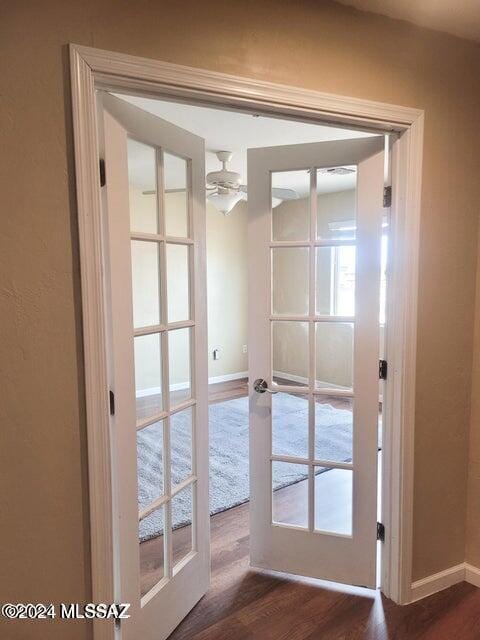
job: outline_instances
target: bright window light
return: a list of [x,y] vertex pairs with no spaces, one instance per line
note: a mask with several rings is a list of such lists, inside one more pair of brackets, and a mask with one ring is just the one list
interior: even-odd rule
[[[338,246],[333,248],[331,255],[331,274],[332,278],[331,285],[331,297],[330,306],[334,315],[345,316],[353,316],[355,313],[355,273],[356,253],[355,246]],[[381,268],[380,291],[380,308],[379,321],[381,325],[385,325],[386,303],[386,277],[388,242],[388,236],[382,233],[381,242]]]
[[356,252],[354,246],[337,246],[333,252],[333,257],[334,263],[332,271],[334,276],[333,297],[333,309],[334,315],[347,316],[353,316],[355,312],[355,258]]

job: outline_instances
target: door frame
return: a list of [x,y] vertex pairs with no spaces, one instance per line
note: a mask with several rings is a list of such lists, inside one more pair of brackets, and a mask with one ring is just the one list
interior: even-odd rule
[[[386,388],[383,455],[382,518],[386,532],[382,553],[381,589],[385,595],[401,605],[410,601],[412,568],[413,461],[419,237],[424,114],[422,110],[336,95],[71,44],[70,61],[82,298],[91,544],[92,600],[96,602],[118,602],[117,557],[114,526],[114,489],[111,476],[111,446],[107,375],[106,303],[104,285],[102,233],[102,204],[99,179],[96,90],[103,89],[171,99],[213,107],[220,106],[287,118],[399,134],[392,156],[392,180],[395,185],[391,211],[391,243],[386,347],[389,361],[389,374]],[[113,640],[115,632],[114,625],[96,621],[94,625],[95,640]]]

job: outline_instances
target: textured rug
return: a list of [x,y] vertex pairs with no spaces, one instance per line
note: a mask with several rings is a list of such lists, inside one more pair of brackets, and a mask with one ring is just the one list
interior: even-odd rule
[[[212,515],[248,501],[249,492],[248,399],[244,397],[210,405],[209,410],[210,457],[210,511]],[[273,445],[275,454],[306,456],[306,439],[308,419],[308,400],[280,392],[273,400]],[[315,407],[316,413],[316,458],[346,461],[352,458],[352,416],[351,411],[336,409],[330,405],[317,403]],[[158,496],[163,462],[158,455],[158,438],[162,437],[159,429],[157,434],[154,430],[139,432],[137,442],[139,486],[139,505],[143,507]],[[188,416],[181,413],[172,416],[172,435],[171,440],[172,454],[177,462],[176,469],[172,470],[172,479],[174,483],[189,474],[189,431]],[[302,465],[276,463],[273,470],[273,485],[276,490],[306,478],[305,469]],[[189,524],[191,517],[191,498],[185,490],[176,497],[172,516],[174,529]],[[153,513],[140,523],[139,533],[141,541],[157,536],[163,532],[163,513],[159,511]]]

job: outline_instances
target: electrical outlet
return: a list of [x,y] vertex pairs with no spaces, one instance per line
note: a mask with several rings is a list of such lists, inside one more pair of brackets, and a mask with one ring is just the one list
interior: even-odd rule
[[220,358],[220,350],[219,348],[215,348],[213,351],[213,360],[219,360]]
[[247,353],[247,346],[245,343],[242,347],[242,353],[245,354]]

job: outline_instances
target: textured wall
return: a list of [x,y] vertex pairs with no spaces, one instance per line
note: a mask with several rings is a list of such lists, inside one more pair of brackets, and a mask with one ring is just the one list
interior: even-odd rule
[[[467,516],[466,561],[480,569],[480,261],[477,260],[477,280],[475,325],[474,340],[472,380],[471,414],[470,435]],[[479,252],[480,250],[480,233],[479,235]]]
[[[420,578],[463,560],[465,539],[465,493],[478,202],[480,198],[479,155],[480,52],[476,45],[331,3],[311,0],[248,0],[231,4],[218,0],[153,1],[99,0],[22,0],[1,4],[0,55],[3,87],[0,144],[5,159],[0,180],[3,206],[0,259],[2,318],[0,343],[1,389],[1,455],[2,513],[9,512],[1,534],[1,599],[16,601],[76,601],[90,598],[88,494],[79,269],[66,43],[71,42],[331,92],[426,109],[420,258],[414,526],[414,578]],[[90,630],[83,622],[49,625],[48,638],[90,638]],[[39,638],[39,625],[10,625],[9,638]]]

